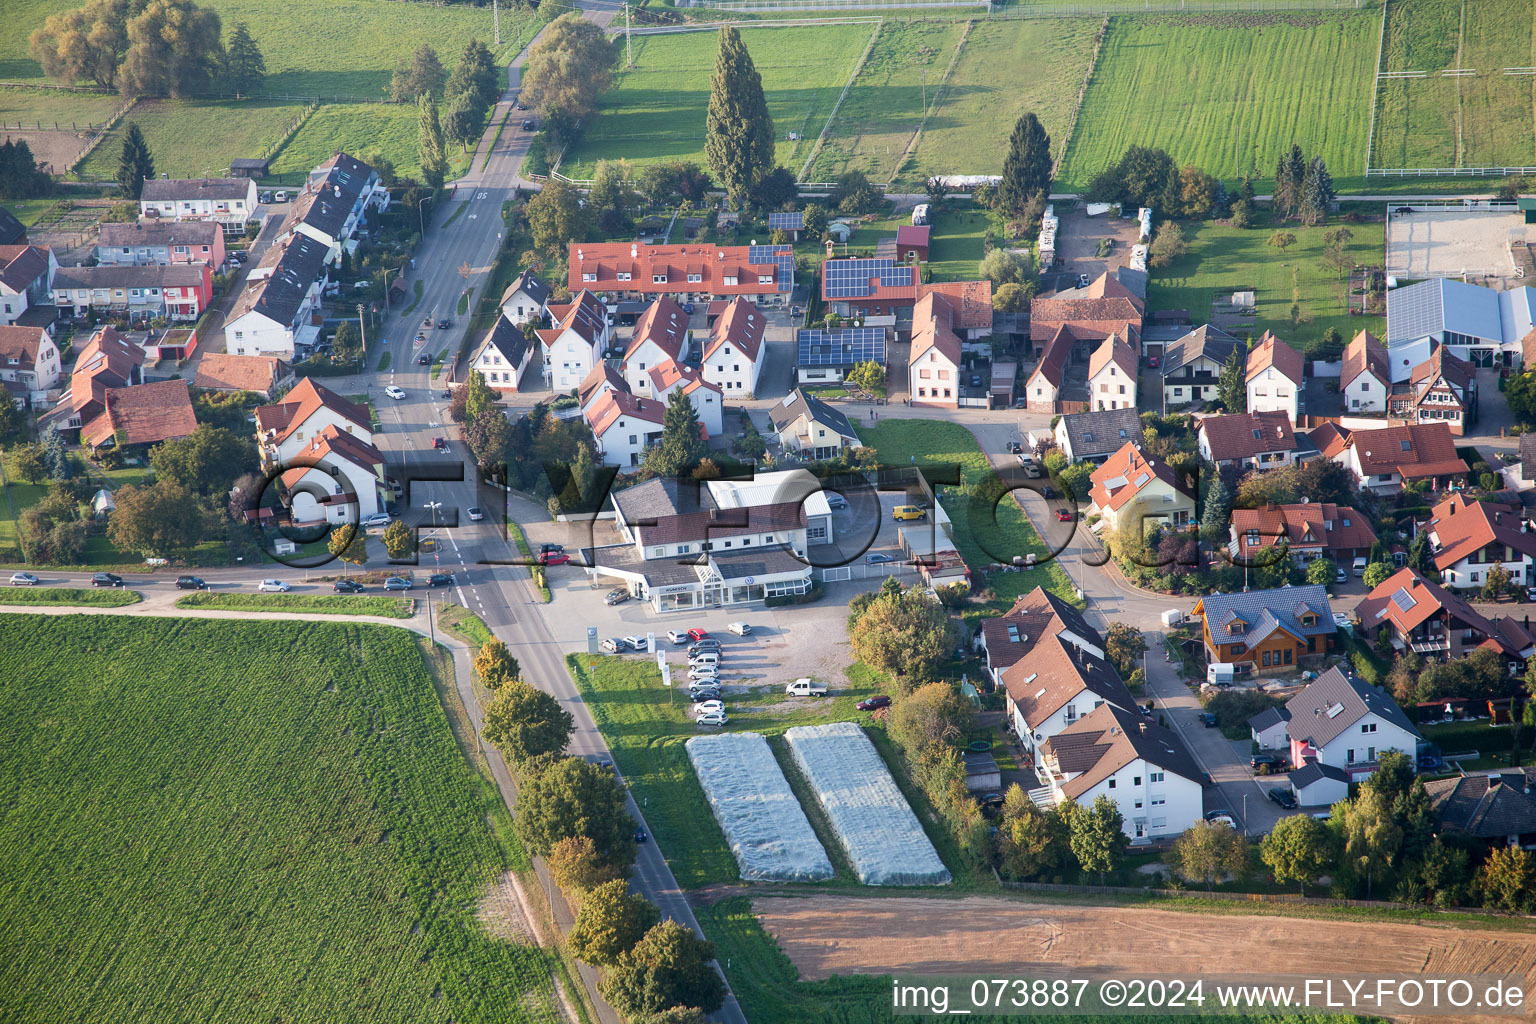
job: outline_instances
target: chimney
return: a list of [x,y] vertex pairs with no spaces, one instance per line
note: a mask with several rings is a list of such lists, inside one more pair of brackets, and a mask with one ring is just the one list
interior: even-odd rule
[[637,244],[632,243],[631,248],[631,258],[638,258],[638,249]]

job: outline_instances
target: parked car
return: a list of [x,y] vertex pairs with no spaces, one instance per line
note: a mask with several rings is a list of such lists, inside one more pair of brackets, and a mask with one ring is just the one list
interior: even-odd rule
[[1267,797],[1285,809],[1295,809],[1298,804],[1297,798],[1291,790],[1283,787],[1276,787],[1268,790]]
[[624,644],[622,638],[606,638],[600,644],[600,650],[609,653],[616,654],[621,653],[624,649]]
[[1348,573],[1342,568],[1336,568],[1335,579],[1335,584],[1343,584],[1347,582],[1349,578]]
[[361,584],[355,581],[348,579],[341,579],[333,582],[332,588],[334,592],[353,594],[363,592],[366,588]]
[[33,574],[26,572],[16,572],[10,578],[10,584],[13,586],[32,586],[39,584],[39,578]]
[[697,725],[708,726],[723,726],[727,724],[729,720],[727,715],[722,711],[713,711],[698,715],[695,720]]
[[413,585],[412,581],[405,577],[393,576],[386,579],[384,583],[384,589],[391,591],[404,591],[412,589]]
[[689,664],[691,669],[705,667],[718,670],[719,663],[720,659],[718,654],[711,652],[705,652],[691,657]]
[[690,638],[696,642],[708,639],[709,635],[707,631],[699,628],[692,628],[687,631]]
[[717,681],[712,680],[700,680],[689,684],[689,694],[690,700],[695,700],[717,698],[721,695]]
[[429,576],[428,583],[428,587],[451,586],[454,581],[453,575],[449,573],[434,573]]
[[259,194],[259,203],[266,204],[270,204],[273,200],[273,195],[271,191],[265,191]]
[[1053,499],[1060,498],[1061,494],[1053,487],[1049,485],[1043,485],[1040,491],[1042,497],[1048,499]]
[[1076,518],[1074,513],[1070,510],[1066,509],[1057,509],[1054,514],[1057,521],[1062,522],[1073,522]]
[[894,557],[888,554],[875,552],[866,555],[865,563],[871,565],[888,563],[894,561]]
[[547,551],[541,553],[538,557],[538,561],[540,565],[549,566],[568,564],[571,558],[563,552],[553,551]]
[[563,545],[556,543],[544,543],[540,545],[540,553],[557,552],[564,552]]
[[718,641],[708,640],[696,644],[690,645],[686,653],[691,658],[702,653],[709,653],[718,654],[720,650],[720,645]]
[[419,354],[416,361],[418,365],[427,366],[431,364],[432,358],[430,354],[424,352]]
[[680,646],[687,643],[689,639],[687,633],[677,630],[670,630],[665,634],[667,638],[672,644]]
[[1254,754],[1250,759],[1250,766],[1259,774],[1266,774],[1284,771],[1286,766],[1284,760],[1276,754],[1264,753]]
[[834,511],[842,510],[847,508],[849,504],[847,500],[843,495],[833,492],[827,492],[827,502],[830,509]]
[[360,525],[364,528],[382,526],[386,526],[392,521],[392,517],[386,512],[379,512],[371,514],[360,521]]
[[271,579],[267,579],[260,582],[258,588],[258,592],[269,592],[284,593],[288,592],[291,588],[290,584],[283,580]]
[[689,683],[700,683],[705,682],[718,683],[718,667],[710,665],[699,665],[690,668],[688,675]]
[[1201,712],[1197,717],[1205,728],[1213,728],[1217,726],[1217,716],[1209,712]]
[[286,190],[277,190],[274,194],[274,201],[278,203],[283,203],[288,201],[288,194]]
[[466,510],[468,518],[472,521],[480,521],[484,519],[484,514],[482,509],[478,506],[470,507]]
[[926,510],[918,506],[912,505],[897,505],[892,510],[892,519],[898,521],[921,520],[926,517]]
[[386,395],[393,400],[402,400],[406,398],[406,394],[399,386],[389,385],[384,390]]
[[123,587],[125,583],[124,579],[120,576],[116,574],[108,572],[100,572],[94,574],[91,578],[92,585],[98,587],[102,586],[115,587]]
[[880,695],[876,695],[860,701],[855,705],[857,709],[863,711],[872,711],[881,708],[890,706],[891,700],[890,696]]
[[1224,812],[1219,814],[1207,814],[1204,819],[1213,824],[1223,825],[1236,830],[1236,820],[1229,814]]
[[1010,441],[1008,443],[1007,450],[1009,454],[1017,455],[1022,452],[1022,447],[1019,441]]
[[617,605],[628,601],[632,596],[628,590],[621,588],[617,588],[605,594],[605,604],[611,606]]
[[828,695],[828,688],[826,684],[816,682],[808,678],[801,678],[786,685],[785,690],[786,695],[820,697]]
[[717,699],[701,701],[693,705],[692,711],[696,715],[713,712],[719,712],[723,713],[725,709],[723,702]]
[[209,585],[202,578],[192,575],[184,575],[178,577],[175,582],[176,589],[193,590],[201,590],[208,589]]
[[1160,364],[1160,357],[1156,354],[1152,354],[1147,357],[1147,361],[1149,368],[1157,369]]
[[737,621],[728,624],[727,630],[733,634],[739,636],[749,636],[752,632],[752,628],[749,623]]
[[691,302],[685,302],[682,307],[685,313],[691,316],[695,311],[695,305]]
[[648,640],[646,636],[632,635],[624,637],[624,642],[629,649],[638,652],[644,652],[648,650]]

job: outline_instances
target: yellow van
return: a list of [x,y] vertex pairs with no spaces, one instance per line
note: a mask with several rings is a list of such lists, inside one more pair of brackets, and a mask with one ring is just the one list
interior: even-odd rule
[[898,521],[919,520],[926,518],[926,510],[921,507],[913,505],[898,505],[893,508],[892,513],[893,519]]

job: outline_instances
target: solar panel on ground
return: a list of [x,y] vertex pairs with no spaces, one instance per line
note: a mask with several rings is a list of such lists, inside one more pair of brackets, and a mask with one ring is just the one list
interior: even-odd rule
[[876,278],[882,287],[902,287],[913,285],[913,269],[897,263],[893,258],[853,258],[826,261],[823,265],[826,298],[860,297],[871,294],[870,278]]
[[884,364],[886,360],[885,328],[857,327],[830,331],[823,329],[802,329],[797,334],[798,364],[803,366],[842,365],[868,361]]
[[769,228],[790,231],[804,230],[803,211],[779,212],[769,214]]
[[758,265],[771,263],[776,265],[775,285],[778,292],[787,294],[792,291],[794,275],[793,266],[793,248],[788,245],[749,245],[748,259],[751,264]]

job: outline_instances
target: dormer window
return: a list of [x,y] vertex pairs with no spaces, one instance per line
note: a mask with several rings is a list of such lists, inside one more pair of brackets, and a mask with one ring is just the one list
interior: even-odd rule
[[653,274],[653,284],[665,284],[668,280],[667,275],[663,274]]
[[597,280],[597,276],[595,272],[589,272],[583,271],[582,278],[583,282],[594,282]]
[[618,272],[616,276],[617,280],[621,282],[628,282],[632,280],[632,274],[629,272]]
[[1246,631],[1246,623],[1240,620],[1236,620],[1229,625],[1229,632],[1234,635],[1243,635]]
[[1303,627],[1312,627],[1316,625],[1316,615],[1308,614],[1301,617],[1301,623]]

